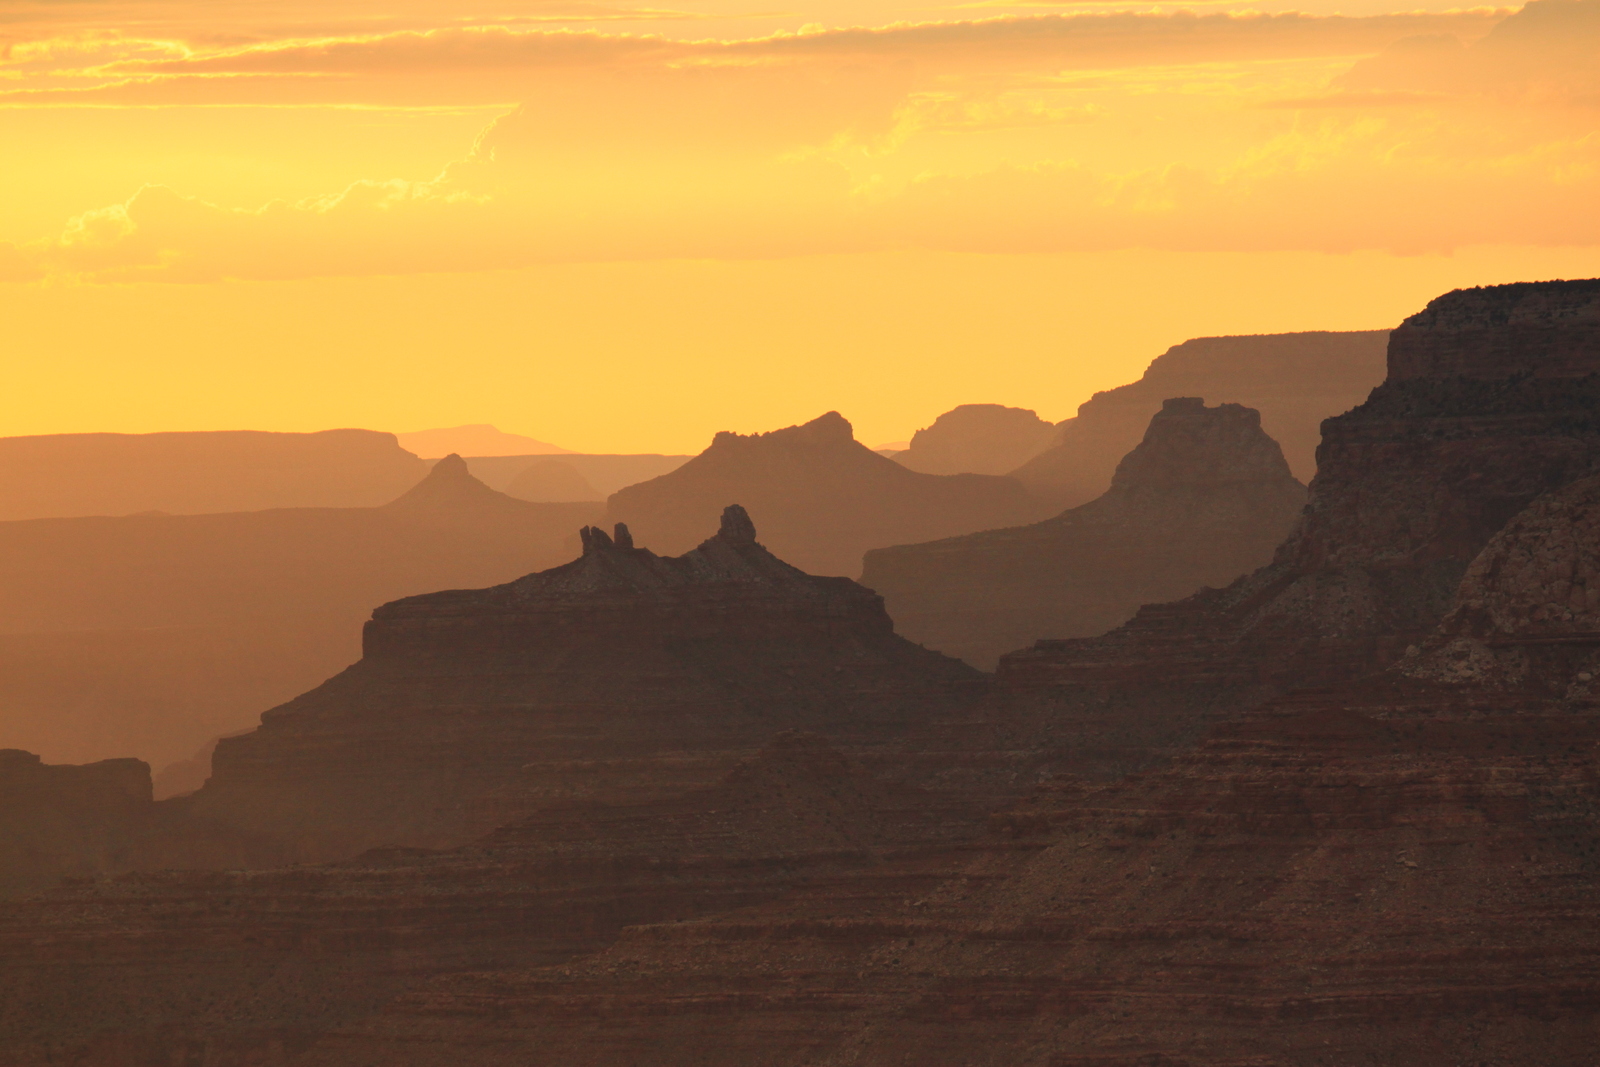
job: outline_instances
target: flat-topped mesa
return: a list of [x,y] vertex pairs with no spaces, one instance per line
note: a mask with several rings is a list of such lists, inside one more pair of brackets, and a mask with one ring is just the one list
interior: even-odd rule
[[[1447,294],[1394,333],[1390,343],[1391,377],[1358,408],[1323,422],[1323,440],[1305,514],[1269,565],[1222,590],[1208,590],[1185,601],[1147,607],[1124,627],[1096,640],[1049,642],[1005,657],[996,678],[1003,688],[1063,693],[1062,686],[1088,688],[1186,722],[1184,733],[1201,725],[1195,709],[1236,707],[1245,691],[1263,697],[1290,685],[1328,684],[1392,663],[1409,645],[1426,640],[1444,616],[1470,563],[1508,520],[1541,495],[1600,469],[1600,281],[1521,284]],[[1159,680],[1152,683],[1151,664],[1162,663]]]
[[1169,398],[1150,420],[1144,440],[1119,463],[1111,488],[1100,497],[1041,523],[868,552],[862,581],[883,594],[902,634],[987,668],[1002,654],[1041,637],[1068,638],[1100,634],[1128,620],[1142,604],[1184,596],[1208,585],[1223,585],[1267,562],[1304,507],[1306,490],[1292,475],[1277,443],[1262,430],[1257,411],[1234,403],[1208,407],[1200,397]]
[[378,608],[365,628],[363,660],[313,691],[264,714],[259,730],[218,744],[212,780],[191,799],[195,813],[235,827],[295,841],[306,858],[332,857],[386,842],[431,845],[454,843],[549,800],[608,790],[626,798],[699,783],[783,729],[806,729],[858,744],[885,743],[913,725],[981,696],[984,676],[963,664],[898,637],[878,595],[848,579],[808,575],[767,552],[743,507],[727,507],[718,533],[681,557],[664,557],[634,545],[627,526],[583,529],[583,555],[569,563],[486,589],[444,591],[401,599]]
[[1388,358],[1388,380],[1458,377],[1493,380],[1519,375],[1547,378],[1580,378],[1600,371],[1600,279],[1515,284],[1453,291],[1432,301],[1427,308],[1405,320],[1392,334]]

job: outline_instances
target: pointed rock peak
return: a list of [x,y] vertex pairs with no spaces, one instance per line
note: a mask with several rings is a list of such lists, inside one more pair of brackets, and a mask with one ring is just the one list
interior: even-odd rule
[[585,526],[580,529],[580,538],[582,543],[583,555],[587,556],[616,547],[611,537],[600,527]]
[[744,508],[736,503],[724,509],[717,538],[723,542],[752,544],[756,543],[756,529],[753,522]]
[[519,503],[492,489],[473,476],[465,460],[459,455],[453,453],[435,462],[428,474],[409,491],[390,503],[387,507],[403,509],[468,506],[493,502]]
[[613,538],[616,547],[624,549],[631,549],[635,547],[631,532],[626,524],[620,522],[615,524]]

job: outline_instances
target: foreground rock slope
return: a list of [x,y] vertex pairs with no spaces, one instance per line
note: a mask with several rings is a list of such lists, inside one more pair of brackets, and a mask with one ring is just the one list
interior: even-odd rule
[[1152,420],[1141,444],[1122,459],[1109,491],[1096,500],[1039,523],[928,543],[875,550],[866,555],[862,582],[882,594],[901,634],[990,670],[1000,655],[1044,637],[1076,637],[1100,634],[1126,621],[1141,605],[1183,597],[1204,586],[1222,586],[1268,562],[1305,504],[1305,487],[1293,478],[1276,442],[1262,432],[1257,412],[1231,403],[1208,408],[1200,398],[1170,398]]
[[691,548],[728,500],[739,499],[762,518],[764,536],[777,554],[812,574],[858,575],[863,554],[868,549],[1006,526],[1041,517],[1041,508],[1017,482],[1003,477],[977,474],[934,475],[912,471],[856,442],[849,422],[832,411],[804,425],[748,436],[722,432],[702,454],[670,473],[616,492],[608,502],[610,520],[626,522],[641,540],[671,554]]
[[381,844],[455,844],[552,798],[604,794],[642,797],[707,782],[781,729],[804,728],[861,744],[888,742],[922,720],[963,705],[983,692],[983,677],[968,666],[897,637],[879,597],[848,579],[810,576],[778,559],[756,540],[755,528],[742,507],[726,508],[718,533],[681,557],[663,557],[634,545],[625,525],[613,536],[585,527],[583,556],[567,564],[486,589],[449,591],[402,599],[377,609],[365,630],[363,659],[323,685],[263,715],[259,730],[218,743],[212,779],[191,800],[196,815],[282,840],[306,858],[334,857]]

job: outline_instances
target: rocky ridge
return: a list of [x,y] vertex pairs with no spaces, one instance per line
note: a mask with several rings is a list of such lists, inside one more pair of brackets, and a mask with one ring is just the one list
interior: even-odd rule
[[1305,488],[1292,477],[1276,443],[1261,430],[1258,412],[1232,403],[1208,408],[1200,398],[1174,398],[1152,417],[1143,441],[1120,462],[1111,489],[1096,500],[1030,526],[988,531],[931,543],[874,550],[866,555],[862,581],[882,594],[901,634],[989,670],[1002,654],[1043,638],[1098,635],[1126,621],[1142,605],[1183,597],[1203,586],[1221,586],[1267,562],[1305,505]]
[[458,843],[550,800],[588,795],[640,798],[706,783],[781,729],[804,728],[857,744],[885,744],[932,715],[962,707],[983,693],[983,676],[961,663],[898,638],[878,596],[846,579],[809,576],[766,551],[742,507],[725,508],[719,533],[678,558],[635,547],[627,527],[583,529],[583,555],[570,563],[487,589],[446,591],[399,600],[376,609],[365,630],[362,660],[321,686],[263,715],[259,730],[218,743],[212,779],[189,800],[196,815],[292,843],[307,858],[330,858],[389,843],[436,846]]
[[667,554],[691,548],[728,500],[738,499],[762,518],[764,535],[775,553],[813,574],[858,575],[861,558],[868,549],[1007,526],[1041,517],[1041,508],[1017,482],[1004,477],[976,474],[935,475],[910,470],[856,442],[849,422],[833,411],[808,423],[763,434],[720,433],[703,453],[668,474],[619,490],[608,499],[608,520],[625,522],[643,542],[659,546]]

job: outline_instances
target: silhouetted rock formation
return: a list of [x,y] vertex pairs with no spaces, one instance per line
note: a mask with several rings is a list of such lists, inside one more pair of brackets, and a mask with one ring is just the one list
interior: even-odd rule
[[1018,483],[1006,478],[976,474],[932,475],[911,471],[855,442],[849,422],[832,411],[804,425],[748,436],[720,432],[708,449],[670,474],[622,490],[611,496],[607,511],[613,520],[627,522],[642,540],[670,552],[687,550],[728,499],[742,499],[762,518],[764,536],[775,552],[809,572],[839,575],[858,574],[862,555],[868,549],[1009,525],[1039,517],[1039,508]]
[[605,497],[594,488],[572,463],[558,459],[534,461],[519,471],[508,484],[505,490],[507,495],[526,500],[545,502],[603,501]]
[[[1539,495],[1600,469],[1600,329],[1552,332],[1547,348],[1530,344],[1515,308],[1564,306],[1564,321],[1584,321],[1584,309],[1600,302],[1600,284],[1555,282],[1450,292],[1393,333],[1390,364],[1406,370],[1430,364],[1434,377],[1396,376],[1349,414],[1327,420],[1306,515],[1269,565],[1223,590],[1206,590],[1184,601],[1144,608],[1128,625],[1097,639],[1046,641],[1002,658],[996,681],[1023,704],[1038,700],[1039,713],[1086,756],[1098,749],[1106,772],[1118,772],[1196,736],[1214,710],[1260,699],[1289,685],[1330,684],[1392,662],[1408,645],[1425,640],[1446,612],[1467,567],[1500,528]],[[1507,332],[1522,346],[1507,376],[1483,378],[1496,353],[1505,351]],[[1461,366],[1416,355],[1439,351],[1433,333],[1446,331]]]
[[298,507],[363,507],[379,505],[412,486],[426,473],[426,465],[399,446],[393,434],[342,428],[309,434],[243,431],[131,434],[73,434],[0,438],[0,520],[164,512],[172,515]]
[[1280,444],[1294,476],[1305,482],[1314,476],[1321,421],[1358,405],[1383,378],[1386,331],[1322,332],[1194,339],[1177,345],[1152,362],[1140,381],[1099,393],[1081,406],[1077,416],[1060,424],[1057,443],[1011,473],[1055,509],[1083,504],[1105,492],[1120,458],[1138,443],[1146,425],[1166,397],[1188,395],[1241,404],[1260,411],[1263,429]]
[[1003,475],[1017,468],[1054,443],[1057,432],[1055,425],[1038,417],[1033,411],[994,404],[970,404],[959,406],[939,416],[931,426],[916,431],[906,449],[894,454],[895,461],[912,470],[933,474],[973,473]]
[[[382,843],[437,845],[462,841],[549,797],[611,789],[614,796],[700,783],[781,729],[800,727],[861,743],[891,740],[911,726],[983,692],[983,677],[965,665],[898,638],[878,596],[846,579],[810,576],[784,563],[758,544],[749,517],[736,505],[724,510],[720,532],[680,558],[665,558],[633,545],[626,527],[583,530],[583,555],[572,563],[487,589],[431,593],[383,605],[365,628],[363,659],[322,686],[263,715],[260,730],[218,743],[211,780],[192,799],[195,812],[242,829],[275,835],[311,857],[345,855]],[[668,752],[685,754],[642,776],[636,763]]]
[[0,743],[43,753],[48,760],[80,762],[133,753],[159,766],[188,756],[212,737],[255,724],[260,711],[308,689],[358,658],[360,628],[374,605],[419,591],[500,582],[566,558],[573,526],[599,517],[594,504],[531,504],[498,494],[472,479],[459,457],[439,462],[426,479],[383,508],[289,509],[210,515],[54,519],[0,523]]
[[37,755],[16,749],[0,749],[0,897],[47,888],[65,877],[82,877],[126,868],[131,841],[148,817],[152,801],[149,765],[135,759],[113,759],[82,766],[43,764]]
[[[49,1052],[75,1062],[166,1065],[182,1050],[202,1045],[218,1067],[288,1061],[322,1035],[353,1027],[392,997],[443,973],[546,965],[601,948],[625,925],[685,919],[760,902],[799,886],[884,867],[889,856],[943,855],[981,830],[982,822],[937,794],[876,781],[815,735],[782,734],[707,787],[642,804],[600,800],[552,805],[458,850],[381,849],[340,864],[251,872],[155,873],[68,887],[36,900],[0,905],[0,1064],[33,1063]],[[93,960],[92,996],[85,984],[84,962]]]
[[1305,488],[1291,476],[1277,444],[1261,430],[1257,412],[1233,403],[1207,408],[1200,398],[1169,399],[1151,421],[1143,442],[1122,460],[1109,491],[1096,500],[1040,523],[922,544],[875,550],[866,555],[862,582],[881,594],[902,635],[990,670],[1000,655],[1042,637],[1079,637],[1102,633],[1126,621],[1141,605],[1186,596],[1202,586],[1222,585],[1268,562],[1305,504]]

